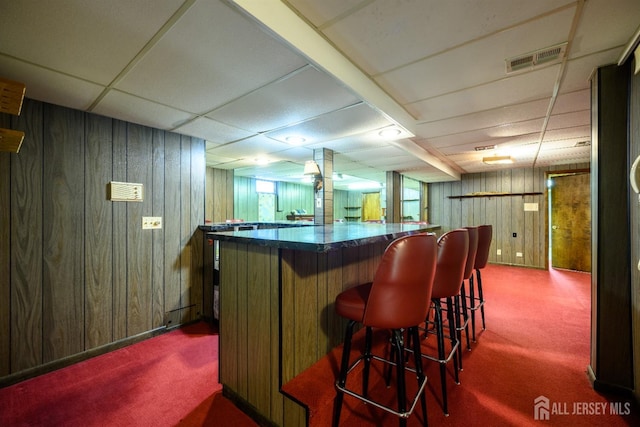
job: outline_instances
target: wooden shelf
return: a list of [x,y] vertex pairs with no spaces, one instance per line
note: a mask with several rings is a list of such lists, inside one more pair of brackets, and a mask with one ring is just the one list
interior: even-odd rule
[[521,193],[485,193],[473,194],[454,196],[448,196],[449,199],[457,199],[474,198],[487,197],[485,198],[498,197],[502,197],[523,196],[521,197],[527,196],[542,195],[545,193],[539,192],[525,192]]

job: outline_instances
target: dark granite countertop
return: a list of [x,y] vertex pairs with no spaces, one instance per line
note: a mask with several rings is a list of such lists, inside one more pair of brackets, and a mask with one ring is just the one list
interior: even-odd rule
[[314,225],[313,221],[297,220],[296,221],[290,220],[284,220],[282,221],[236,221],[213,223],[209,223],[204,225],[200,225],[199,229],[205,232],[232,231],[237,228],[238,230],[259,229],[284,228],[310,226]]
[[325,252],[336,249],[392,240],[402,236],[419,232],[439,230],[440,226],[429,224],[408,224],[390,223],[386,224],[345,222],[322,226],[316,226],[304,221],[289,221],[285,223],[300,223],[307,226],[293,225],[289,227],[284,226],[279,228],[261,228],[248,230],[216,232],[206,230],[207,226],[199,227],[207,233],[207,237],[218,240],[298,250]]

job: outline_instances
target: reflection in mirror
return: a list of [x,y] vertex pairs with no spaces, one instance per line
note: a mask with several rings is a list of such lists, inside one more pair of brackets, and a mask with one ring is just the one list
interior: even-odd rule
[[402,178],[402,192],[401,215],[403,221],[420,221],[420,182],[414,179],[409,178],[403,175]]
[[[288,161],[279,161],[263,165],[258,165],[234,169],[234,176],[252,178],[280,182],[288,182],[312,186],[313,184],[313,176],[304,175],[304,165]],[[333,179],[334,189],[345,190],[355,190],[359,191],[380,189],[384,187],[384,172],[375,171],[380,180],[375,180],[362,178],[346,173],[336,171],[333,175]]]

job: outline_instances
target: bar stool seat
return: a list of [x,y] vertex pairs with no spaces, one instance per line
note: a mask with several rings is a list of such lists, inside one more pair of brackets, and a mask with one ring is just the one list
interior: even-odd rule
[[[469,331],[470,310],[468,309],[465,285],[465,281],[468,281],[473,274],[478,242],[478,228],[474,226],[463,227],[468,231],[469,242],[467,259],[465,265],[464,273],[459,295],[456,299],[456,313],[459,313],[458,318],[462,317],[463,319],[459,324],[457,328],[459,342],[461,339],[461,333],[464,329],[466,338],[467,350],[471,350]],[[462,352],[458,352],[459,366],[462,371]]]
[[[457,351],[459,351],[459,342],[457,338],[457,320],[459,316],[454,312],[453,301],[460,293],[468,253],[469,239],[469,232],[465,229],[457,229],[444,233],[438,240],[438,258],[432,293],[432,310],[434,314],[433,330],[428,332],[436,333],[437,343],[437,357],[422,353],[423,357],[439,363],[441,382],[443,412],[448,416],[448,411],[446,377],[446,364],[453,359],[455,383],[459,384]],[[447,324],[449,332],[450,346],[449,351],[446,355],[443,311],[447,313]],[[442,306],[442,299],[446,305],[446,310]],[[431,323],[427,320],[426,324]]]
[[[338,426],[344,397],[345,394],[370,404],[378,408],[398,416],[400,426],[405,426],[408,419],[420,399],[424,418],[424,425],[427,425],[427,413],[425,391],[427,379],[423,372],[418,327],[425,320],[428,310],[436,268],[437,252],[437,242],[434,234],[421,233],[402,237],[395,240],[387,247],[376,270],[373,282],[359,285],[344,291],[337,296],[335,302],[336,313],[348,320],[345,335],[339,376],[336,382],[337,393],[334,406],[333,426]],[[396,368],[396,379],[397,409],[368,397],[368,387],[372,361],[378,361]],[[372,353],[372,328],[390,330],[393,360],[385,359]],[[351,344],[355,324],[362,324],[365,328],[365,349],[354,362],[350,362]],[[352,372],[354,367],[360,363],[364,365],[361,391],[346,387],[347,377]],[[414,373],[417,379],[417,391],[415,396],[408,401],[405,377],[407,371]],[[413,345],[414,367],[405,363],[404,338],[405,331],[410,337]]]
[[[471,313],[471,318],[472,340],[476,342],[476,312],[479,308],[481,312],[482,330],[486,329],[484,308],[485,302],[482,285],[481,270],[485,268],[488,261],[489,254],[492,237],[492,225],[485,224],[478,226],[478,246],[474,263],[475,274],[476,278],[474,287],[474,278],[473,273],[469,279],[469,306]],[[476,287],[478,293],[476,297],[475,292]]]

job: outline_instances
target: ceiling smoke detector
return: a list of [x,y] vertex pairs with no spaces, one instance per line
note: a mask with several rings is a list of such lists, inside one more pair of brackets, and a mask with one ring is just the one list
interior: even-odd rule
[[529,53],[506,59],[505,62],[507,74],[526,69],[532,69],[544,65],[548,65],[559,62],[563,59],[566,53],[567,42],[542,49]]

